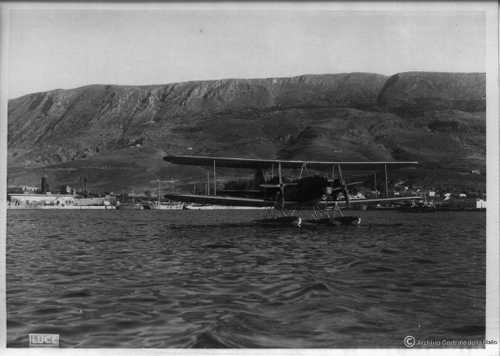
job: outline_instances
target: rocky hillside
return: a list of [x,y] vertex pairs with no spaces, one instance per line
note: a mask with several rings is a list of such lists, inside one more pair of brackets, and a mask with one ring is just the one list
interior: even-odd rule
[[418,115],[426,112],[440,110],[459,110],[467,112],[477,112],[486,110],[485,74],[479,73],[440,73],[418,72],[409,72],[394,75],[387,80],[379,95],[378,102],[386,110],[406,116]]
[[426,184],[485,186],[485,176],[471,175],[471,170],[485,171],[485,74],[478,74],[413,72],[397,74],[390,77],[366,73],[311,75],[290,78],[242,79],[180,83],[152,86],[120,86],[98,85],[26,95],[9,101],[8,162],[8,184],[38,184],[41,174],[47,174],[53,185],[65,184],[76,185],[82,176],[88,177],[90,189],[103,191],[142,190],[152,188],[154,178],[181,178],[182,183],[188,184],[204,177],[203,169],[168,165],[160,159],[166,153],[203,154],[268,158],[342,160],[420,160],[423,164],[419,173],[413,173],[411,179]]

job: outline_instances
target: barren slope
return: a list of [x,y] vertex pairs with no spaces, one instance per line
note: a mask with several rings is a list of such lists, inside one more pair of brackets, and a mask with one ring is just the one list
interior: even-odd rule
[[469,175],[472,169],[485,170],[484,74],[440,73],[404,73],[389,77],[366,73],[304,76],[291,78],[235,79],[136,87],[95,85],[68,90],[57,90],[25,96],[9,101],[8,164],[9,184],[37,184],[41,174],[46,173],[53,185],[64,184],[77,185],[81,176],[89,176],[90,188],[98,190],[148,189],[155,185],[150,182],[158,176],[183,178],[185,184],[205,177],[202,169],[169,166],[160,159],[166,153],[213,154],[232,156],[272,158],[375,160],[420,160],[423,164],[421,173],[411,179],[420,182],[469,186],[484,185],[484,176]]

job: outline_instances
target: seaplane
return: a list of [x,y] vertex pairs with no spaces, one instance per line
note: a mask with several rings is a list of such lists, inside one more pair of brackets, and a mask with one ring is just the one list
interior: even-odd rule
[[[167,155],[163,159],[171,164],[201,166],[207,168],[207,191],[205,195],[193,194],[166,194],[165,198],[178,202],[241,207],[267,207],[274,212],[274,216],[255,221],[264,224],[292,224],[300,228],[306,224],[357,225],[361,223],[360,216],[348,216],[344,214],[343,209],[352,205],[367,205],[405,201],[415,201],[423,199],[418,196],[388,197],[388,168],[405,168],[417,166],[418,162],[384,161],[353,162],[349,161],[318,161],[216,157],[192,155]],[[347,182],[344,172],[363,171],[376,172],[382,170],[385,174],[385,196],[366,199],[349,199],[349,187],[363,182]],[[217,168],[231,168],[251,170],[255,171],[252,189],[226,189],[217,193]],[[294,170],[299,172],[295,177],[285,176],[284,170]],[[307,210],[310,214],[310,219],[306,220],[303,216]],[[212,174],[213,189],[210,193],[210,179]],[[264,178],[270,172],[270,179]]]

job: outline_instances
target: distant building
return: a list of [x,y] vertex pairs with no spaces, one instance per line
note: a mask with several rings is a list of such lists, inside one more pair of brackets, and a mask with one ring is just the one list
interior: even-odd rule
[[39,188],[35,186],[30,186],[25,185],[21,186],[21,187],[23,191],[24,192],[28,192],[35,193],[39,191]]
[[106,205],[105,202],[110,200],[105,199],[107,198],[105,197],[91,197],[87,198],[79,198],[75,199],[75,205],[82,206],[97,206]]
[[479,209],[485,209],[486,207],[486,201],[482,199],[477,199],[476,202],[476,208]]
[[40,191],[39,187],[33,186],[21,185],[23,186],[15,186],[7,187],[7,193],[10,194],[14,194],[33,193],[37,193]]
[[27,207],[56,206],[60,207],[71,206],[108,206],[114,204],[116,200],[116,198],[112,196],[84,198],[78,198],[73,195],[67,194],[24,194],[8,194],[8,201],[10,206]]
[[75,199],[72,195],[56,194],[8,194],[8,200],[11,205],[20,206],[41,206],[46,205],[67,206],[75,204]]
[[60,193],[63,194],[72,194],[72,188],[68,185],[62,185],[60,188]]
[[23,190],[22,187],[8,187],[7,190],[7,194],[21,194],[25,192]]

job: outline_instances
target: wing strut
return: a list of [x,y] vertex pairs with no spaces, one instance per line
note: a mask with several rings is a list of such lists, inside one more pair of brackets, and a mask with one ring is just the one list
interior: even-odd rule
[[389,196],[388,183],[387,165],[388,164],[384,164],[385,181],[385,196],[387,197]]
[[305,169],[307,169],[307,164],[305,161],[301,167],[301,169],[299,175],[299,179],[302,178],[302,174],[303,174]]
[[211,170],[207,169],[207,195],[210,195],[210,171]]
[[160,180],[158,177],[158,206],[162,205],[161,204],[161,191],[160,184]]
[[279,183],[281,199],[281,209],[283,210],[285,207],[285,189],[282,178],[282,171],[281,162],[279,162],[278,165],[278,169]]
[[216,178],[216,162],[214,159],[213,164],[213,187],[214,195],[217,195]]
[[341,165],[339,164],[338,166],[338,170],[339,178],[342,183],[343,179],[341,168]]

